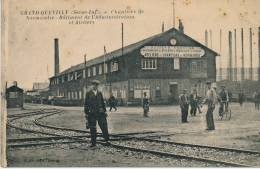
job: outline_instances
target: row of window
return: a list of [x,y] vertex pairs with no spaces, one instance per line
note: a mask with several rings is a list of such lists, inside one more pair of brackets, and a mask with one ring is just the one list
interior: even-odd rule
[[[157,59],[142,59],[141,62],[142,69],[146,70],[149,69],[147,70],[157,69]],[[174,60],[173,69],[175,70],[179,70],[180,68],[180,62],[179,58],[174,58],[173,62]]]
[[[66,81],[78,80],[79,79],[86,78],[86,69],[78,71],[69,73],[60,77],[56,78],[51,81],[51,85],[59,84],[60,83],[64,83]],[[98,75],[107,74],[108,72],[108,64],[106,63],[102,64],[100,64],[100,65],[87,68],[87,77],[92,77],[97,75],[97,71],[98,73]],[[119,70],[118,63],[119,62],[111,62],[110,65],[110,72],[114,72]],[[98,68],[98,72],[97,70]]]

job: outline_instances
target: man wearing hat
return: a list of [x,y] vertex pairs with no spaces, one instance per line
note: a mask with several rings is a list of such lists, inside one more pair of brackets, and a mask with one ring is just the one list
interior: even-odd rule
[[179,102],[181,110],[182,123],[186,123],[188,122],[187,119],[189,106],[187,93],[187,89],[184,89],[183,92],[184,93],[179,96]]
[[87,125],[86,127],[90,129],[91,139],[91,147],[97,146],[96,145],[96,129],[96,123],[98,120],[98,123],[102,132],[104,138],[108,145],[109,138],[107,122],[106,116],[107,117],[106,109],[103,97],[101,92],[99,91],[98,90],[98,86],[100,82],[98,80],[94,80],[90,83],[92,83],[92,89],[88,92],[86,93],[84,109],[85,115],[87,121]]
[[220,117],[223,116],[224,109],[225,110],[226,110],[228,106],[229,98],[228,92],[225,90],[225,86],[222,85],[221,88],[221,90],[219,94],[220,104],[219,111],[219,115]]
[[207,130],[215,130],[215,128],[213,116],[213,112],[215,108],[215,104],[217,103],[217,95],[214,89],[211,88],[211,82],[208,82],[206,83],[207,85],[206,102],[208,106],[207,112],[206,114]]

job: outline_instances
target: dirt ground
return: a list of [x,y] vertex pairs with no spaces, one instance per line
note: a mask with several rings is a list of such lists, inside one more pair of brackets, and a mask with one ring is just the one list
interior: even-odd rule
[[[180,108],[177,106],[152,106],[149,119],[142,116],[142,107],[119,107],[117,111],[108,112],[108,117],[109,133],[115,133],[149,131],[162,131],[163,134],[173,134],[170,136],[162,137],[162,139],[188,143],[238,148],[257,151],[260,151],[260,111],[255,111],[252,103],[247,103],[241,107],[236,103],[231,103],[232,117],[230,121],[226,120],[220,120],[218,117],[217,106],[214,114],[216,130],[212,131],[206,131],[205,116],[205,108],[203,108],[203,113],[194,117],[188,116],[189,123],[181,124]],[[175,167],[176,163],[152,160],[148,158],[138,158],[127,155],[121,152],[114,152],[108,151],[100,145],[97,149],[89,149],[87,144],[83,144],[84,150],[79,148],[73,148],[69,145],[60,145],[49,147],[26,148],[12,149],[8,151],[8,165],[11,166],[67,166],[65,167],[73,166],[78,167],[83,166],[87,167],[94,166],[100,166],[113,167],[117,166],[124,167],[148,167],[146,166],[157,167],[170,166]],[[85,129],[85,119],[82,107],[56,107],[65,110],[63,114],[53,116],[43,119],[47,123],[53,125],[77,129]],[[25,105],[28,107],[47,107],[39,105],[35,106],[31,105]],[[191,163],[184,166],[193,166]],[[178,167],[183,166],[181,163]]]

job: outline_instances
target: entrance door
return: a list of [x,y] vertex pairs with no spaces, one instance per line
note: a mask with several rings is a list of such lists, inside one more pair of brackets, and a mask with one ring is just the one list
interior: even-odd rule
[[170,95],[169,98],[170,103],[176,103],[177,105],[178,101],[178,84],[175,82],[171,83],[170,83],[169,87],[170,91]]

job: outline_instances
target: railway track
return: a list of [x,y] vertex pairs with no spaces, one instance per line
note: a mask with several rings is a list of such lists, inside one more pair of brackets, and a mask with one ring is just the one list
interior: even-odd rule
[[[155,134],[156,132],[150,132],[145,133],[127,133],[111,134],[112,137],[110,147],[125,150],[131,150],[129,151],[151,154],[162,157],[170,157],[172,158],[192,160],[208,163],[215,164],[219,164],[224,166],[241,167],[246,167],[259,166],[258,160],[256,160],[260,158],[260,152],[257,152],[246,150],[233,149],[221,147],[205,146],[201,145],[187,144],[158,140],[149,138],[149,134]],[[36,126],[47,129],[47,131],[31,131],[27,129],[22,128],[20,129],[25,130],[28,132],[39,132],[42,134],[50,135],[54,138],[55,142],[41,141],[44,140],[49,140],[46,138],[39,138],[35,140],[38,144],[34,142],[28,143],[28,139],[26,144],[9,144],[10,147],[20,147],[44,145],[57,144],[66,144],[78,142],[85,142],[89,141],[89,136],[85,130],[80,130],[67,128],[48,125],[42,122],[41,119],[60,113],[55,111],[42,115],[43,114],[32,113],[31,116],[43,115],[39,117],[34,119],[33,122]],[[83,134],[82,133],[86,134],[83,136],[75,135],[71,135],[71,132]],[[28,113],[27,115],[16,117],[15,118],[31,117]],[[101,140],[97,143],[105,145]],[[135,136],[139,134],[142,136]],[[56,140],[62,140],[59,142]]]

